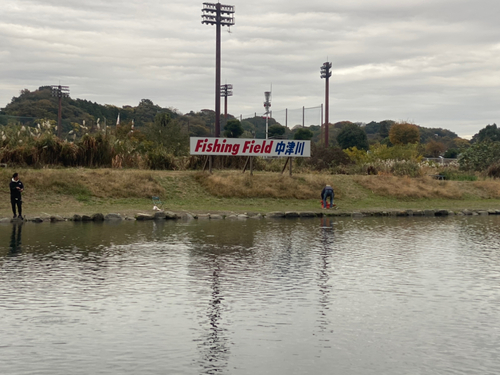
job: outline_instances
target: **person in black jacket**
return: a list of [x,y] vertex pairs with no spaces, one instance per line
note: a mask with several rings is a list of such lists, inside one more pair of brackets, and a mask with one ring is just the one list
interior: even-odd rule
[[323,208],[326,209],[327,207],[327,198],[330,197],[330,208],[333,207],[334,193],[334,191],[331,185],[326,185],[323,189],[321,193],[321,197],[323,201]]
[[[23,220],[22,213],[22,199],[21,194],[24,190],[24,185],[19,179],[18,173],[14,173],[11,180],[10,185],[11,201],[12,209],[14,216],[14,220],[16,217]],[[17,210],[20,216],[16,216],[16,207],[17,205]]]

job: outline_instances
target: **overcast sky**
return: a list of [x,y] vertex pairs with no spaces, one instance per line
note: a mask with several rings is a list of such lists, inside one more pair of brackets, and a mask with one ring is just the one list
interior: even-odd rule
[[[327,60],[333,63],[330,92],[330,122],[345,120],[367,122],[388,119],[410,121],[422,126],[447,128],[467,138],[489,124],[500,123],[500,0],[287,0],[251,1],[235,0],[224,4],[236,6],[236,23],[229,34],[223,27],[222,40],[222,83],[234,84],[234,96],[229,99],[229,113],[236,115],[263,114],[264,91],[273,90],[272,109],[276,112],[318,106],[324,102],[324,80],[320,79],[320,66]],[[0,22],[0,107],[4,107],[23,89],[36,90],[39,86],[59,84],[70,86],[71,96],[116,106],[137,105],[141,99],[146,98],[163,107],[174,107],[183,113],[215,108],[215,27],[201,24],[202,1],[184,0],[105,0],[3,0]]]

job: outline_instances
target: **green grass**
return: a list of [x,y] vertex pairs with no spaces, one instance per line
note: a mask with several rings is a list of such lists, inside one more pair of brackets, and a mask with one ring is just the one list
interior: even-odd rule
[[456,172],[444,171],[440,173],[443,177],[444,175],[445,180],[458,181],[477,181],[478,177],[475,175],[462,172]]

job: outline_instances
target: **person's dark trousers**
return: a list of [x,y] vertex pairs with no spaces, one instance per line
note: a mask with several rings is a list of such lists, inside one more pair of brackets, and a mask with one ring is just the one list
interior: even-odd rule
[[329,196],[330,200],[330,207],[334,206],[333,205],[334,193],[331,191],[326,191],[323,197],[323,207],[326,208],[327,206],[327,199]]
[[11,199],[12,211],[15,217],[16,215],[16,207],[17,205],[17,210],[19,214],[19,216],[22,216],[22,201],[19,199]]

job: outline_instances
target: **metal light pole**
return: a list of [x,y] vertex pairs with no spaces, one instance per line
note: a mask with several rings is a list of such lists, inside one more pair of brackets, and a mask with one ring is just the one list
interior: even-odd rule
[[269,116],[270,112],[269,110],[271,106],[271,101],[270,103],[271,97],[271,93],[272,92],[268,91],[266,92],[265,93],[265,97],[266,101],[264,102],[264,106],[266,109],[266,139],[268,139],[268,130]]
[[224,113],[224,118],[227,119],[227,99],[228,97],[233,95],[233,91],[232,90],[233,88],[232,84],[225,84],[220,87],[220,95],[225,98]]
[[53,96],[58,98],[58,119],[57,134],[60,139],[62,135],[62,127],[61,123],[62,113],[62,98],[65,97],[69,97],[69,86],[53,85],[52,88],[52,96]]
[[325,148],[328,148],[329,138],[329,79],[332,74],[330,70],[333,64],[329,62],[325,62],[321,67],[321,78],[325,78],[325,120],[324,124],[325,138]]
[[221,26],[233,26],[235,21],[234,18],[234,6],[224,5],[217,3],[203,3],[202,13],[202,24],[216,25],[216,71],[215,94],[215,137],[220,137],[220,101],[221,73],[220,75],[221,67]]

